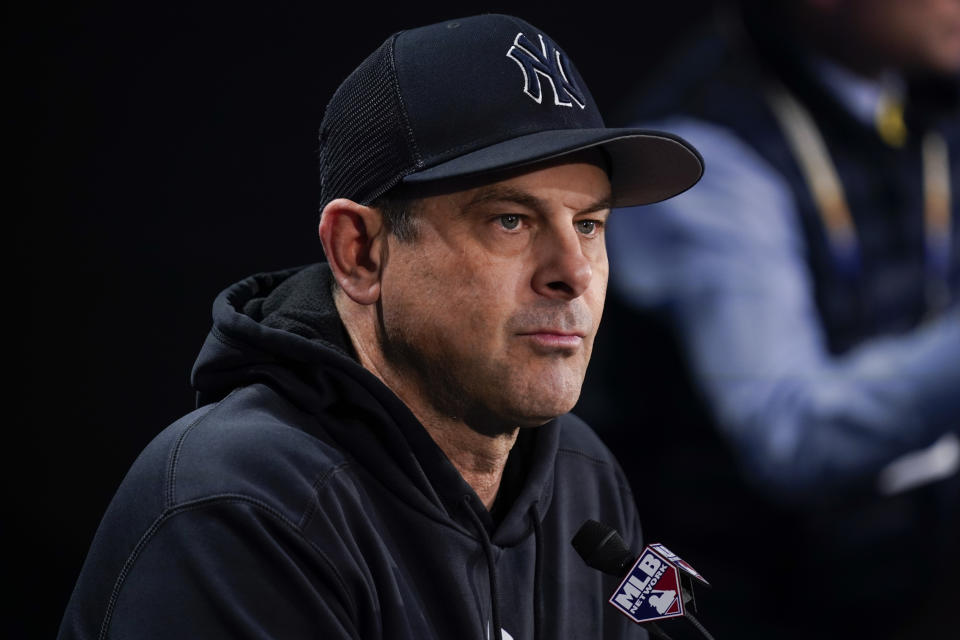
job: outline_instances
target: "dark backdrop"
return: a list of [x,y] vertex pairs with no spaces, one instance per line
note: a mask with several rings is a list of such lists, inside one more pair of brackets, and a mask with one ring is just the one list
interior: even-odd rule
[[708,10],[709,0],[686,0],[667,3],[631,3],[630,15],[598,3],[523,2],[506,5],[431,3],[409,7],[317,2],[114,2],[57,4],[34,2],[7,9],[7,104],[17,107],[10,138],[14,141],[5,218],[15,226],[8,338],[13,411],[6,425],[4,495],[14,508],[3,517],[3,578],[8,587],[12,637],[53,637],[102,512],[132,461],[155,433],[194,406],[188,371],[209,327],[209,306],[220,289],[251,273],[315,261],[322,255],[316,235],[318,192],[316,138],[325,103],[337,85],[357,63],[394,30],[485,11],[501,11],[522,16],[552,35],[576,62],[601,107],[608,111],[640,81],[678,36]]

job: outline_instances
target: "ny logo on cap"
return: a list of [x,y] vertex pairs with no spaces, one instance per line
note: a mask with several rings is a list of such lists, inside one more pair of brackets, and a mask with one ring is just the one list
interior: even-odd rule
[[[540,77],[545,78],[553,90],[555,105],[569,107],[576,103],[581,109],[585,108],[585,98],[582,92],[569,77],[565,69],[566,60],[554,44],[544,39],[543,35],[538,34],[540,45],[539,49],[521,31],[516,37],[506,56],[516,62],[520,66],[524,76],[524,92],[538,104],[542,103],[543,95]],[[561,91],[568,99],[561,99]]]

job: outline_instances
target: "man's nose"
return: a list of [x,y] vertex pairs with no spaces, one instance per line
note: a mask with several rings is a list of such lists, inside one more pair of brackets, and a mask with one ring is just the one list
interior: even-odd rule
[[572,226],[567,229],[554,229],[538,239],[537,254],[539,263],[533,279],[533,288],[541,295],[551,298],[569,300],[581,296],[589,286],[593,275],[593,269],[590,261],[584,253],[581,236]]

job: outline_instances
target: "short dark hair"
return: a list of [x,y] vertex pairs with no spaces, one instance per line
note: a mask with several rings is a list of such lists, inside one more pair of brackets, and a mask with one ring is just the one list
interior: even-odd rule
[[379,210],[382,216],[387,231],[393,234],[400,241],[407,242],[415,240],[418,235],[417,221],[418,199],[396,187],[372,201],[370,206]]
[[[380,212],[387,232],[393,234],[400,242],[410,242],[418,238],[418,229],[415,217],[419,207],[419,200],[402,191],[402,187],[396,187],[371,202],[368,206],[375,208]],[[331,284],[331,291],[337,291],[341,285],[333,278]]]

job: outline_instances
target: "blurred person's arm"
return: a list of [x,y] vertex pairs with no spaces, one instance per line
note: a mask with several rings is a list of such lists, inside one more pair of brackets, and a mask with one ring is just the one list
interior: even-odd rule
[[946,432],[960,430],[960,313],[958,309],[909,333],[868,340],[839,358],[829,354],[813,295],[813,285],[804,256],[805,243],[790,191],[784,179],[747,145],[724,129],[690,119],[663,124],[695,144],[707,162],[703,180],[690,191],[667,202],[616,216],[609,234],[612,286],[629,304],[641,308],[663,308],[675,324],[697,382],[702,387],[725,437],[733,444],[748,475],[762,487],[784,498],[810,498],[851,483],[870,481],[884,465],[899,456],[929,445]]

